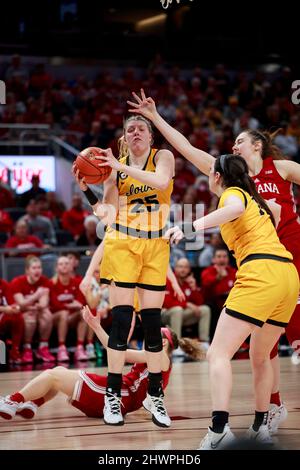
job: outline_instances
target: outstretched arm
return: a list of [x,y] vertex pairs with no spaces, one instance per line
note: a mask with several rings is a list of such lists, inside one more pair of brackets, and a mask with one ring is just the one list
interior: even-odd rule
[[[102,327],[100,321],[100,313],[95,316],[92,314],[88,306],[82,307],[82,313],[83,317],[86,322],[93,330],[105,349],[107,349],[108,345],[108,339],[109,337]],[[146,363],[147,361],[146,354],[144,350],[139,351],[127,349],[125,356],[125,361],[129,363]]]
[[300,164],[293,161],[285,160],[274,160],[274,164],[277,170],[280,174],[282,178],[298,185],[300,185]]
[[100,320],[100,313],[98,313],[94,316],[91,312],[89,307],[85,305],[82,309],[82,314],[83,318],[85,321],[92,329],[105,349],[107,349],[109,336],[108,335],[104,330],[101,325]]
[[196,231],[204,230],[210,228],[221,225],[225,223],[229,222],[241,216],[245,212],[245,207],[242,201],[238,197],[234,196],[228,196],[224,202],[224,207],[220,208],[201,218],[194,221],[193,225]]
[[92,257],[89,265],[84,277],[79,286],[81,291],[85,296],[91,284],[94,272],[99,266],[102,260],[104,247],[104,239],[97,248]]
[[136,93],[132,93],[136,101],[137,102],[127,101],[127,102],[131,107],[130,112],[142,115],[152,121],[156,127],[170,144],[182,155],[199,169],[204,174],[209,175],[210,169],[215,160],[213,156],[191,145],[189,141],[178,131],[167,123],[157,111],[154,100],[150,97],[147,98],[142,88],[141,91],[141,98]]
[[[209,214],[194,221],[193,225],[195,232],[203,230],[224,224],[224,223],[232,221],[241,216],[245,212],[245,207],[243,203],[239,197],[233,196],[228,196],[224,202],[224,207],[216,210]],[[176,244],[186,236],[178,226],[175,226],[169,229],[168,229],[163,238],[169,238],[171,243],[175,243]]]

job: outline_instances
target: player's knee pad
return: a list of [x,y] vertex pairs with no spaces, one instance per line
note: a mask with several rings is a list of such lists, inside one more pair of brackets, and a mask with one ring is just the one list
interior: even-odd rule
[[157,308],[150,308],[148,309],[142,309],[140,313],[142,325],[144,333],[145,346],[145,350],[151,352],[160,352],[162,349],[161,323],[161,309]]
[[127,341],[131,326],[133,313],[133,306],[127,305],[119,305],[112,308],[112,326],[111,331],[108,342],[108,347],[115,350],[124,351],[127,349]]

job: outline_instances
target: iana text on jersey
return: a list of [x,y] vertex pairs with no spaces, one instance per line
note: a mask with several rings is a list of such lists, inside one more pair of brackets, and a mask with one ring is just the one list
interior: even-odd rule
[[263,193],[268,192],[280,194],[280,193],[276,184],[274,183],[262,183],[257,185],[257,189],[258,193]]

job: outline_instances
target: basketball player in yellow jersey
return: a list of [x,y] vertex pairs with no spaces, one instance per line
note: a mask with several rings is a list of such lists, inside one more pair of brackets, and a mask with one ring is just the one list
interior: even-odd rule
[[[200,448],[209,450],[222,448],[235,439],[228,425],[230,399],[232,384],[232,374],[230,360],[247,337],[251,334],[250,355],[254,384],[256,410],[254,424],[249,428],[247,436],[269,445],[272,441],[267,424],[269,402],[272,386],[272,371],[270,359],[270,352],[274,344],[289,321],[295,307],[299,290],[299,278],[295,267],[292,262],[292,256],[280,242],[275,229],[274,214],[278,224],[281,206],[263,199],[258,194],[254,183],[249,176],[246,162],[242,157],[234,155],[223,155],[217,158],[211,169],[209,177],[210,189],[220,197],[218,209],[193,223],[195,230],[202,230],[219,225],[223,239],[236,258],[238,269],[236,281],[226,301],[225,307],[220,316],[212,343],[208,351],[209,370],[213,410],[212,415],[212,425],[201,443]],[[177,226],[169,230],[173,241],[178,240],[184,236]]]
[[124,423],[120,401],[122,381],[122,374],[127,346],[127,340],[132,320],[135,288],[137,289],[141,310],[140,314],[144,333],[149,379],[148,393],[144,405],[152,414],[152,419],[158,426],[169,427],[171,423],[163,402],[162,380],[160,354],[162,348],[161,329],[161,309],[165,293],[166,275],[169,262],[169,241],[163,238],[166,222],[169,212],[174,173],[174,155],[168,150],[156,150],[152,148],[152,130],[149,120],[139,116],[131,116],[124,123],[124,134],[121,140],[119,161],[113,155],[111,149],[103,150],[102,162],[98,166],[109,165],[113,170],[110,177],[104,184],[104,195],[101,204],[83,180],[79,180],[77,172],[77,180],[89,201],[96,215],[108,226],[105,234],[103,258],[100,271],[101,282],[110,284],[110,303],[112,307],[112,327],[108,344],[108,377],[104,411],[104,420],[106,424],[119,425]]

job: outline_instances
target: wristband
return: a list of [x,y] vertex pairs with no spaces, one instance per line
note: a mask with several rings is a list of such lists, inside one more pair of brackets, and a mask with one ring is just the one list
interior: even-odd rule
[[83,192],[87,199],[90,205],[93,206],[99,201],[97,197],[89,187],[87,190],[83,191]]

